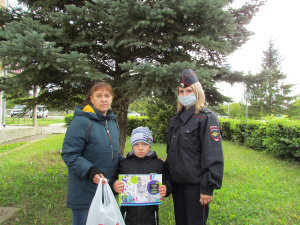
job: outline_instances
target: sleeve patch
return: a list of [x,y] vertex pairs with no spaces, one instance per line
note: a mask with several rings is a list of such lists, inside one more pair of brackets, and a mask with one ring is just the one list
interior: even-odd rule
[[220,140],[220,132],[218,126],[210,126],[210,135],[213,140],[217,142],[218,141]]

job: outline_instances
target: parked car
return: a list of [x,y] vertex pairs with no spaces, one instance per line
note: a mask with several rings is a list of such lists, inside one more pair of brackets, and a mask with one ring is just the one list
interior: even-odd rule
[[131,112],[127,114],[129,115],[127,116],[131,116],[140,117],[140,114],[136,112]]
[[[37,118],[49,117],[48,116],[48,111],[46,107],[46,106],[41,105],[37,105]],[[33,115],[33,110],[31,110],[30,112],[30,116],[32,119]]]
[[[21,116],[24,115],[24,109],[26,108],[26,105],[16,105],[10,112],[11,117],[13,117],[17,115]],[[27,111],[26,113],[25,111],[25,115],[29,115],[29,111]]]

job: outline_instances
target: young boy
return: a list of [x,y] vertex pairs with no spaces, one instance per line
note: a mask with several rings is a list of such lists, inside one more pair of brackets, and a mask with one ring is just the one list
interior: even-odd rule
[[[172,187],[167,174],[166,170],[164,168],[164,162],[157,158],[155,151],[150,151],[152,144],[153,140],[152,133],[148,127],[138,127],[132,131],[130,142],[132,147],[132,151],[128,153],[126,159],[125,159],[119,163],[119,174],[148,174],[152,173],[163,174],[163,184],[159,188],[159,192],[162,197],[166,197],[170,195]],[[125,225],[136,225],[140,224],[147,225],[158,225],[158,205],[149,205],[145,206],[121,206],[121,211],[125,221]],[[116,181],[113,186],[115,192],[119,193],[123,190],[124,186],[123,182],[119,181]]]

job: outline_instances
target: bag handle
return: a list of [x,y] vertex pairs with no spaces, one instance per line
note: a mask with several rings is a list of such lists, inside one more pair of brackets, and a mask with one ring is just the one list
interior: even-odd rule
[[[99,199],[100,205],[99,210],[101,210],[105,207],[109,205],[111,203],[110,201],[108,189],[107,185],[109,185],[106,178],[105,180],[104,178],[105,182],[106,183],[102,184],[103,178],[100,178],[99,184],[98,182],[97,192],[99,191],[100,193]],[[99,187],[99,190],[98,189]]]
[[102,195],[103,191],[102,178],[100,178],[100,180],[98,184],[98,186],[96,192],[97,194],[98,192],[98,200],[100,204],[99,205],[99,212],[103,209],[103,205],[102,201],[103,202],[102,198],[103,194]]
[[103,203],[104,207],[108,206],[111,202],[111,201],[109,197],[108,188],[108,183],[104,183],[106,184],[103,184]]

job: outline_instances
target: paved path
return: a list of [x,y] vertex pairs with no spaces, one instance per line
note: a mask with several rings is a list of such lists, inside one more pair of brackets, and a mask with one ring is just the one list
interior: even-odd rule
[[46,127],[42,127],[43,134],[44,133],[52,133],[56,134],[65,133],[67,128],[65,125],[65,123],[60,123],[56,124],[52,124]]
[[[66,132],[67,128],[65,124],[66,123],[59,123],[57,124],[53,124],[46,127],[41,127],[42,133],[37,135],[24,137],[23,138],[19,138],[1,143],[0,142],[0,146],[14,143],[24,141],[31,141],[36,140],[47,137],[50,134],[63,134]],[[11,126],[11,128],[8,126],[7,126],[3,129],[21,129],[17,127],[15,126]]]

